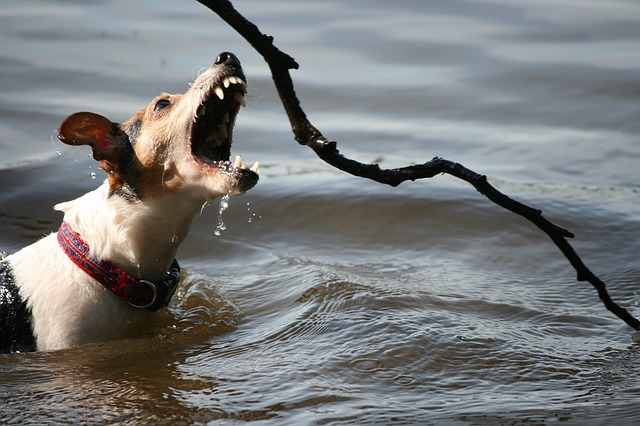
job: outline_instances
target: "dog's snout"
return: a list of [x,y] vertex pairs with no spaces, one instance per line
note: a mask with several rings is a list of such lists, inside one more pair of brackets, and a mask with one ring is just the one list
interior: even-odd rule
[[214,64],[217,65],[227,65],[238,66],[239,68],[240,64],[239,60],[234,54],[225,51],[225,52],[220,53],[217,57]]
[[224,51],[219,54],[214,62],[211,66],[216,73],[221,73],[225,76],[233,76],[241,78],[246,83],[246,78],[244,75],[240,61],[234,54],[230,52]]

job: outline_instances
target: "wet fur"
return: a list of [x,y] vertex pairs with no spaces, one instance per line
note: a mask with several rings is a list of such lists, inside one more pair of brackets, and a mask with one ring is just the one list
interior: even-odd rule
[[[21,296],[31,309],[33,328],[38,350],[54,350],[89,342],[125,337],[153,320],[154,313],[133,308],[111,294],[74,264],[61,249],[54,233],[8,257],[18,284]],[[153,280],[159,279],[170,264],[179,245],[186,236],[192,219],[199,209],[197,203],[186,203],[174,194],[157,198],[151,203],[131,202],[116,196],[110,196],[108,180],[99,188],[75,200],[60,204],[56,208],[64,212],[64,220],[80,233],[91,248],[91,256],[98,259],[110,259],[134,276],[143,276]]]

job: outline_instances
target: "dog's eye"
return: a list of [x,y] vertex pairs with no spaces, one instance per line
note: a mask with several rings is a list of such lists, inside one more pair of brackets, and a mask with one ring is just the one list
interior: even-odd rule
[[158,112],[170,105],[172,103],[167,99],[161,99],[155,104],[154,111],[157,112]]

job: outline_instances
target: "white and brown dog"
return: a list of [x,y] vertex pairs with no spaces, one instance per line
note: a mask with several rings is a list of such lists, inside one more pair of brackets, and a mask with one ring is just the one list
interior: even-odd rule
[[241,193],[253,187],[258,181],[258,164],[246,169],[239,158],[229,161],[234,121],[246,94],[246,80],[239,61],[233,54],[224,51],[209,68],[197,78],[185,94],[162,94],[125,122],[117,124],[102,116],[86,112],[76,113],[65,119],[59,130],[59,138],[65,145],[91,145],[94,157],[109,176],[99,188],[76,199],[56,205],[55,209],[64,212],[64,220],[60,230],[9,256],[0,263],[0,352],[23,350],[54,350],[81,344],[126,336],[133,323],[149,322],[157,309],[167,306],[179,279],[180,271],[174,257],[178,247],[186,236],[192,221],[204,202],[225,194]]

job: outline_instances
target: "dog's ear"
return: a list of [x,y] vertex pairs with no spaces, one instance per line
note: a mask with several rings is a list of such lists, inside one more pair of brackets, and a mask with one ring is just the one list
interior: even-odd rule
[[61,142],[72,146],[88,145],[92,147],[93,157],[108,174],[110,181],[114,184],[123,180],[133,156],[133,150],[126,133],[115,123],[103,116],[89,112],[78,112],[67,117],[60,126],[58,137]]

